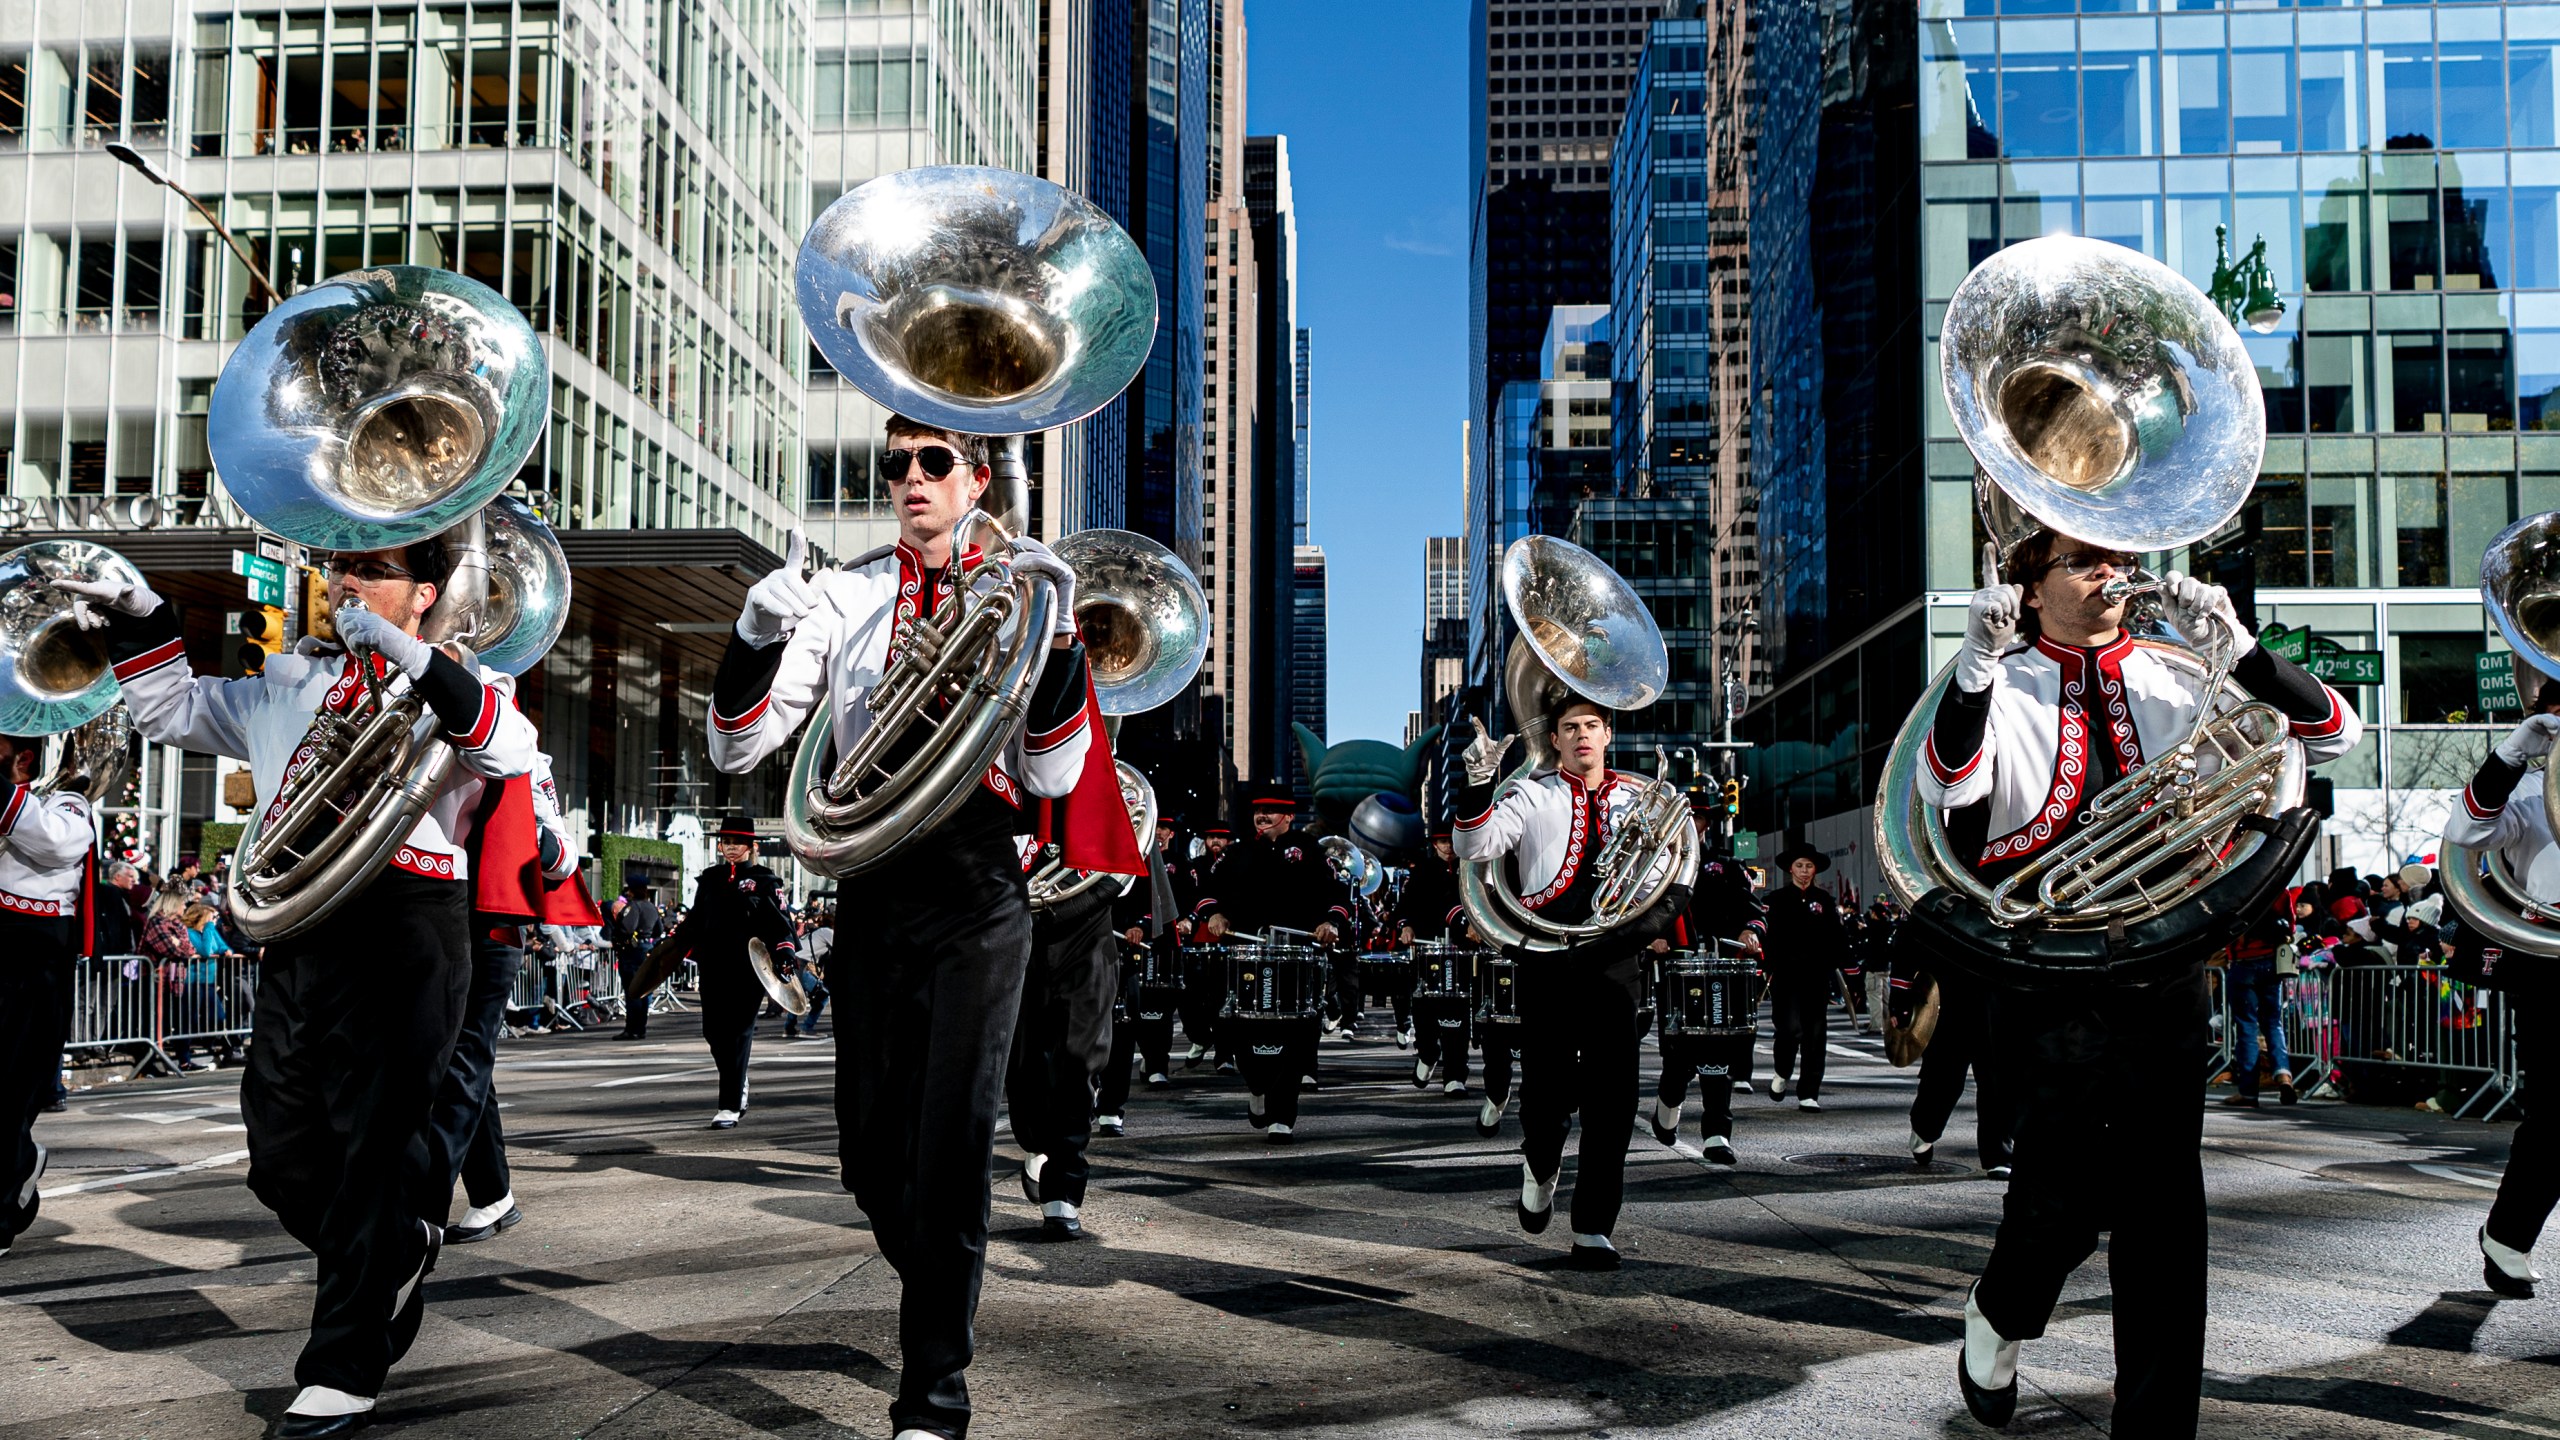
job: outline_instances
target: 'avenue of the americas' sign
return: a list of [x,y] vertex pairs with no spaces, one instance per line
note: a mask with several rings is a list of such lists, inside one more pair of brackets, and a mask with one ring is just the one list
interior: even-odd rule
[[161,495],[114,496],[80,495],[0,497],[0,531],[126,532],[185,527],[229,529],[248,528],[250,520],[224,493],[208,497]]

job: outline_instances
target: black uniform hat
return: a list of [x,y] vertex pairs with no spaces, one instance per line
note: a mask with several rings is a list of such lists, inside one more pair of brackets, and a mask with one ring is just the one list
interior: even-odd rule
[[715,838],[721,841],[756,843],[759,839],[755,820],[750,812],[739,810],[724,820]]
[[1224,819],[1212,820],[1202,830],[1202,835],[1206,838],[1232,838],[1233,828],[1232,823]]
[[1248,807],[1251,812],[1277,811],[1293,813],[1299,808],[1297,800],[1289,787],[1275,781],[1267,783],[1255,789]]
[[1818,874],[1830,868],[1830,858],[1806,842],[1798,842],[1780,853],[1773,862],[1778,870],[1783,871],[1789,868],[1797,858],[1811,860]]

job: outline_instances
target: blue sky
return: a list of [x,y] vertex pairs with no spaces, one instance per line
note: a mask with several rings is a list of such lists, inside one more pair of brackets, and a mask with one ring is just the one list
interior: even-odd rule
[[1468,342],[1466,97],[1467,11],[1465,0],[1248,0],[1248,114],[1251,133],[1288,135],[1300,249],[1299,321],[1312,330],[1312,539],[1327,550],[1331,578],[1328,740],[1375,738],[1401,743],[1404,718],[1417,702],[1424,536],[1460,533],[1460,439]]

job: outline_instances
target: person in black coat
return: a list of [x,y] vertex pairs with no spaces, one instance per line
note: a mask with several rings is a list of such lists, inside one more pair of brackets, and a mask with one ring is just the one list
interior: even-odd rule
[[703,1036],[718,1069],[719,1093],[712,1129],[735,1128],[748,1106],[747,1072],[755,1022],[767,996],[752,968],[747,949],[749,939],[762,939],[780,969],[796,963],[796,944],[782,880],[756,860],[757,838],[753,818],[741,812],[725,822],[715,836],[721,861],[698,874],[692,901],[680,923],[663,944],[679,958],[689,954],[698,966]]
[[1128,887],[1113,903],[1111,925],[1117,937],[1119,988],[1113,1020],[1111,1054],[1102,1071],[1095,1099],[1095,1133],[1111,1139],[1125,1134],[1132,1062],[1143,1062],[1149,1089],[1169,1088],[1170,1045],[1180,991],[1169,986],[1142,986],[1146,961],[1156,960],[1160,974],[1178,974],[1180,937],[1190,931],[1177,895],[1176,871],[1167,861],[1176,844],[1177,823],[1168,815],[1159,819],[1144,881]]
[[1800,843],[1780,855],[1777,862],[1783,880],[1764,896],[1767,930],[1764,943],[1773,1011],[1774,1051],[1770,1098],[1782,1101],[1791,1080],[1797,1083],[1800,1110],[1820,1111],[1819,1094],[1826,1058],[1828,1009],[1832,976],[1846,962],[1847,940],[1836,898],[1813,881],[1829,864],[1828,856]]
[[[1691,1078],[1698,1080],[1702,1105],[1700,1126],[1701,1154],[1713,1164],[1739,1163],[1731,1138],[1733,1081],[1748,1078],[1756,1039],[1756,996],[1747,1011],[1754,1025],[1750,1032],[1732,1036],[1663,1036],[1655,1103],[1647,1121],[1656,1141],[1667,1146],[1675,1142]],[[1701,866],[1688,918],[1689,942],[1705,950],[1718,941],[1736,942],[1748,955],[1761,955],[1766,927],[1762,908],[1753,897],[1747,873],[1740,861],[1728,858],[1707,861]],[[1658,1002],[1667,1007],[1671,997],[1663,994]]]
[[[1230,935],[1255,935],[1275,927],[1307,933],[1317,947],[1330,947],[1349,926],[1348,898],[1326,864],[1315,836],[1295,827],[1295,800],[1284,787],[1268,786],[1252,803],[1253,835],[1227,851],[1201,898],[1198,916],[1201,937],[1213,943]],[[1248,1120],[1274,1144],[1293,1139],[1302,1080],[1315,1074],[1319,1018],[1312,1016],[1269,1019],[1230,1014],[1220,1019],[1220,1037],[1236,1047],[1250,1092]]]
[[665,922],[644,881],[627,885],[624,898],[608,921],[607,935],[616,953],[617,964],[624,987],[626,1012],[624,1029],[613,1038],[620,1040],[645,1040],[650,1001],[650,995],[633,993],[631,988],[645,963],[650,950],[664,934]]
[[[1458,872],[1449,825],[1441,824],[1431,830],[1429,851],[1412,866],[1392,917],[1398,945],[1407,948],[1418,942],[1464,939],[1467,925],[1460,899]],[[1412,1001],[1416,1059],[1413,1076],[1416,1087],[1427,1087],[1437,1070],[1445,1095],[1465,1095],[1470,1074],[1468,1062],[1471,999],[1418,996]]]
[[[1189,1046],[1183,1063],[1186,1071],[1209,1059],[1214,1062],[1218,1074],[1235,1074],[1234,1062],[1217,1028],[1218,1013],[1225,994],[1226,977],[1221,968],[1203,963],[1186,963],[1182,973],[1183,995],[1178,1017]],[[1233,825],[1223,819],[1203,827],[1202,836],[1203,854],[1178,866],[1173,879],[1183,917],[1176,927],[1177,943],[1208,944],[1201,933],[1221,869],[1235,852]]]

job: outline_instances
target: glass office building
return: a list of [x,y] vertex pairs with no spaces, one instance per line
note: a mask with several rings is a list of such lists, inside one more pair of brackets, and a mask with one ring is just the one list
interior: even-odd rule
[[[744,585],[776,563],[781,537],[805,505],[834,549],[858,548],[880,505],[867,448],[877,417],[812,369],[790,290],[793,258],[814,206],[881,170],[947,159],[1030,167],[1038,0],[725,0],[640,7],[601,3],[202,5],[138,3],[19,7],[0,24],[0,542],[77,530],[116,545],[180,606],[199,668],[235,668],[241,587],[229,558],[254,538],[211,469],[205,428],[210,392],[233,343],[266,311],[246,267],[184,202],[105,152],[118,140],[204,200],[281,289],[388,262],[448,267],[486,282],[539,333],[553,372],[550,423],[522,481],[563,536],[578,590],[567,634],[520,688],[553,762],[575,838],[592,854],[606,833],[665,836],[733,803],[776,814],[777,778],[713,775],[701,742],[711,674]],[[221,762],[154,749],[132,818],[158,858],[219,843]]]
[[1975,574],[1970,462],[1939,395],[1936,340],[1948,296],[1971,267],[2000,246],[2052,232],[2088,235],[2137,248],[2208,287],[2223,226],[2236,253],[2259,241],[2287,311],[2273,334],[2243,333],[2264,387],[2270,439],[2256,492],[2233,527],[2161,562],[2226,580],[2253,580],[2256,617],[2380,659],[2379,682],[2347,689],[2370,727],[2360,749],[2327,768],[2339,792],[2328,844],[2363,869],[2430,850],[2447,801],[2485,747],[2473,679],[2476,657],[2504,649],[2478,603],[2477,567],[2484,542],[2515,517],[2560,506],[2560,116],[2560,6],[2491,4],[2212,9],[2022,0],[1922,0],[1920,7],[1845,3],[1827,26],[1783,6],[1763,10],[1758,44],[1764,109],[1753,238],[1757,450],[1777,686],[1749,717],[1762,748],[1753,817],[1764,831],[1841,816],[1873,795],[1876,761],[1932,666],[1953,653]]

